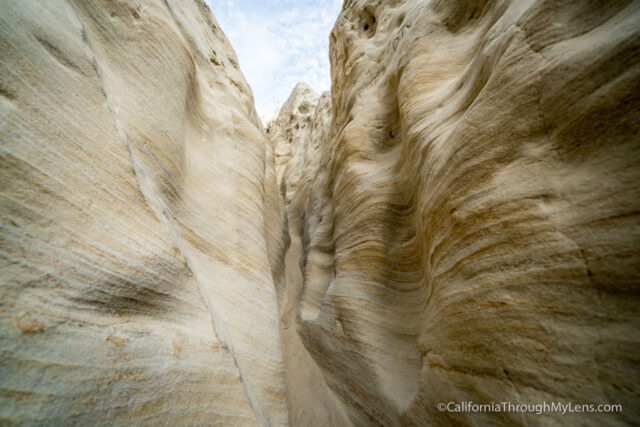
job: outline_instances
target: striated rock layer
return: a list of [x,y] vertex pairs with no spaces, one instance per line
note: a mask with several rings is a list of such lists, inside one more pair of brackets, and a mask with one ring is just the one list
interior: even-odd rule
[[[0,22],[0,418],[1,424],[330,425],[584,424],[597,426],[636,422],[639,412],[640,270],[640,1],[476,0],[346,0],[330,37],[332,92],[318,95],[301,83],[265,132],[231,46],[201,0],[4,0]],[[439,412],[438,402],[622,404],[623,412],[558,414]]]
[[[611,425],[639,419],[640,278],[640,55],[640,2],[480,1],[405,1],[347,0],[332,32],[330,54],[332,68],[331,119],[320,113],[310,124],[317,132],[288,127],[269,134],[277,152],[287,141],[283,136],[301,139],[280,175],[292,244],[287,255],[286,309],[295,311],[297,330],[317,369],[351,421],[358,425],[482,424],[486,423]],[[623,412],[603,414],[467,413],[438,412],[437,402],[474,402],[623,404]],[[318,110],[328,109],[329,99],[322,99]],[[285,346],[293,339],[284,334]]]
[[203,1],[64,1],[3,1],[0,30],[0,134],[2,139],[0,213],[2,242],[0,248],[0,419],[2,423],[153,424],[283,425],[287,422],[275,286],[282,279],[283,226],[270,145],[255,112],[251,93],[239,69],[234,52]]
[[285,252],[286,286],[278,291],[283,358],[285,363],[286,395],[290,421],[292,425],[326,426],[331,425],[349,425],[350,421],[341,400],[328,386],[320,369],[304,346],[297,331],[299,323],[297,313],[302,290],[303,275],[301,271],[302,253],[305,237],[300,234],[304,221],[304,211],[321,159],[328,159],[328,153],[324,152],[330,128],[330,95],[326,92],[319,97],[307,84],[298,83],[275,119],[268,124],[267,131],[273,146],[279,187],[288,215],[289,244]]

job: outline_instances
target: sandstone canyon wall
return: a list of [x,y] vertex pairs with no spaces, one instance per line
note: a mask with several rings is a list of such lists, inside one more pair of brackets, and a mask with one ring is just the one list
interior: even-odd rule
[[[278,183],[286,205],[291,242],[301,241],[296,255],[287,254],[287,289],[293,295],[299,336],[351,420],[357,425],[578,424],[593,425],[631,423],[638,419],[640,324],[639,320],[640,204],[640,2],[569,1],[352,1],[346,1],[329,39],[332,76],[330,124],[322,117],[310,127],[323,128],[297,145]],[[625,410],[614,414],[445,413],[437,410],[438,402],[532,402],[620,403]],[[280,130],[269,132],[276,148],[283,143]]]
[[283,225],[270,145],[256,115],[250,90],[238,68],[236,56],[207,7],[201,1],[3,1],[0,17],[2,144],[2,220],[0,422],[100,424],[265,424],[283,425],[288,419],[284,402],[284,377],[278,328],[275,284],[282,276]]
[[[0,216],[0,422],[9,424],[330,425],[586,424],[611,425],[636,422],[639,414],[640,273],[640,1],[480,0],[346,0],[330,36],[331,92],[320,95],[304,84],[297,85],[277,117],[263,130],[232,48],[202,1],[4,0],[0,31],[0,135],[2,142]],[[622,413],[453,413],[437,411],[438,402],[529,402],[622,403]]]

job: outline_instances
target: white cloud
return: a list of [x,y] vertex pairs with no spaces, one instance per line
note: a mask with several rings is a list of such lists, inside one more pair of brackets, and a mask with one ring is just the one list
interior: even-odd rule
[[328,41],[330,32],[341,8],[341,0],[319,0],[315,1],[295,0],[207,0],[215,16],[234,48],[238,57],[241,69],[252,89],[258,111],[262,116],[276,113],[298,81],[304,81],[319,92],[330,89],[330,70],[328,56]]

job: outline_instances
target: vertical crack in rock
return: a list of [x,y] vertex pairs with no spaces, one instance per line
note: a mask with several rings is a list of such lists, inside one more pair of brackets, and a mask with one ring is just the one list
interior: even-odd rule
[[[163,191],[157,188],[158,177],[153,178],[153,172],[143,169],[142,165],[136,161],[136,155],[114,107],[111,102],[101,74],[99,63],[92,50],[85,28],[79,20],[82,30],[82,35],[89,52],[109,109],[113,116],[114,124],[119,136],[127,148],[131,161],[131,166],[137,181],[139,190],[144,199],[156,216],[164,226],[175,248],[181,255],[187,266],[193,274],[189,258],[181,247],[182,239],[177,228],[174,223],[174,219],[160,197]],[[247,390],[242,370],[239,365],[232,345],[228,344],[228,334],[219,330],[220,326],[216,326],[216,313],[210,306],[212,325],[217,337],[221,339],[222,348],[230,354],[237,369],[242,383],[243,389],[247,397],[252,410],[258,418],[263,417],[268,419],[268,415],[254,406],[251,393]],[[194,274],[200,290],[202,294],[200,282]]]
[[[254,381],[246,376],[246,362],[238,361],[237,350],[232,337],[233,333],[228,330],[225,320],[219,314],[220,309],[207,296],[207,288],[204,282],[217,279],[213,278],[206,279],[203,275],[202,268],[198,268],[193,252],[189,247],[188,241],[181,235],[180,228],[171,212],[178,207],[171,205],[179,195],[171,188],[171,184],[175,184],[177,176],[168,171],[170,177],[164,177],[153,171],[159,167],[162,175],[167,170],[156,156],[146,145],[132,144],[126,131],[118,116],[117,108],[111,101],[99,65],[99,61],[95,60],[96,67],[109,107],[112,112],[119,135],[125,143],[129,151],[133,168],[140,189],[145,199],[156,215],[164,224],[177,250],[181,253],[194,276],[202,294],[210,310],[214,327],[218,337],[222,340],[223,346],[230,353],[239,372],[240,378],[250,404],[258,419],[266,420],[271,424],[270,415],[265,408],[261,397],[250,384]],[[181,42],[195,51],[199,48],[185,32],[183,27],[176,19],[174,10],[167,4],[172,21],[176,24],[182,36],[188,39]],[[198,66],[195,62],[192,54],[187,49],[188,60],[197,76]],[[194,113],[197,119],[206,112],[200,110],[200,106],[194,105]],[[197,85],[196,76],[188,84]],[[187,103],[195,103],[194,99],[188,99]],[[146,167],[144,163],[149,163],[150,167]]]

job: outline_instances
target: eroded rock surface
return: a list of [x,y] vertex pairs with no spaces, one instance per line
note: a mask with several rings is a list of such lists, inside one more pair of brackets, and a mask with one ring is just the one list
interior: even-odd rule
[[[320,96],[304,84],[297,85],[279,115],[264,131],[234,52],[207,7],[199,0],[4,1],[0,20],[0,278],[0,421],[8,424],[325,425],[585,424],[606,425],[633,423],[639,418],[640,278],[640,2],[387,0],[347,0],[331,34],[332,89]],[[438,402],[474,402],[623,404],[622,413],[440,413]]]
[[[319,97],[313,89],[304,83],[298,83],[275,118],[267,126],[267,132],[273,144],[274,159],[278,183],[282,191],[283,185],[290,184],[290,195],[295,191],[295,187],[299,181],[299,176],[288,175],[285,180],[287,169],[291,173],[300,169],[304,162],[299,156],[305,152],[305,145],[310,137],[312,119],[317,106]],[[291,162],[291,166],[287,165]]]
[[299,334],[298,304],[303,290],[302,254],[306,236],[301,233],[304,228],[304,213],[307,209],[310,192],[316,189],[314,185],[321,159],[327,159],[329,154],[324,152],[330,128],[331,111],[329,93],[325,92],[320,97],[306,84],[298,83],[276,118],[268,124],[267,131],[273,146],[278,183],[282,199],[286,201],[288,244],[285,255],[286,273],[285,287],[278,289],[281,333],[285,366],[287,404],[291,425],[350,425],[350,420],[340,399],[328,386],[319,367],[303,344]]
[[288,418],[284,401],[284,377],[278,328],[275,284],[282,276],[283,229],[271,149],[255,112],[251,92],[239,70],[236,56],[207,7],[200,1],[15,1],[4,1],[0,18],[1,210],[0,418],[5,422],[33,423],[211,425],[285,424]]
[[[583,423],[593,425],[631,423],[638,417],[640,324],[639,318],[640,236],[640,140],[640,2],[474,1],[346,1],[331,35],[332,115],[326,138],[314,155],[295,154],[307,162],[291,183],[284,173],[284,188],[297,188],[286,199],[290,235],[301,237],[298,253],[287,255],[287,269],[298,269],[299,279],[286,282],[296,290],[297,332],[354,424],[401,425],[499,423],[550,424]],[[556,401],[593,404],[622,403],[623,413],[599,414],[446,413],[437,411],[438,401],[536,403]]]

